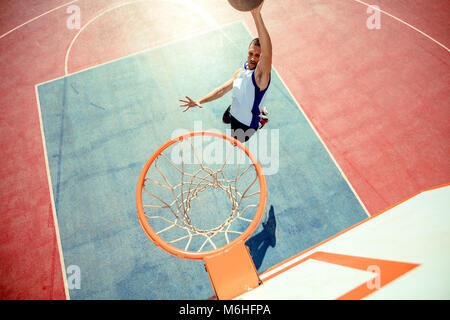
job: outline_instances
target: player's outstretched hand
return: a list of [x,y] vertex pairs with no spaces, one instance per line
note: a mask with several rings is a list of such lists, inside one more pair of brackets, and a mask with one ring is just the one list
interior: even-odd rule
[[179,101],[185,103],[179,106],[181,107],[185,107],[186,108],[182,111],[185,112],[189,109],[193,107],[197,107],[202,108],[204,107],[199,103],[198,102],[191,99],[190,97],[186,96],[186,99],[188,100],[184,100],[180,99]]

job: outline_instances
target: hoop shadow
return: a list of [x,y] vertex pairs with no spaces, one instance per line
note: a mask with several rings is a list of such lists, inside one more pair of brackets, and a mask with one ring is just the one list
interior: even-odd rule
[[276,222],[273,205],[271,205],[266,222],[262,222],[263,229],[262,231],[248,239],[246,242],[246,244],[249,249],[256,268],[257,270],[261,266],[267,250],[269,246],[275,247],[276,243]]

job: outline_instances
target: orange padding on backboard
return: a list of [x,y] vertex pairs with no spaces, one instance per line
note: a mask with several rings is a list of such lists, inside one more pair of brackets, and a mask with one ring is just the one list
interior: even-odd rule
[[261,282],[258,275],[257,271],[250,254],[249,249],[245,246],[244,242],[240,241],[225,251],[220,253],[204,257],[205,267],[209,275],[211,283],[216,295],[219,300],[230,300],[246,292],[259,286]]
[[[424,192],[430,191],[450,186],[450,183],[445,184],[425,189],[385,209],[373,215],[338,233],[325,240],[324,240],[301,252],[273,266],[264,271],[261,275],[262,279],[266,281],[287,270],[300,263],[300,262],[288,266],[277,272],[273,273],[268,276],[264,276],[271,271],[281,267],[287,264],[291,261],[324,244],[365,223],[383,214],[388,212],[392,209],[402,204],[420,194]],[[299,260],[304,261],[305,259]]]
[[368,271],[375,267],[379,273],[376,277],[379,283],[375,286],[370,286],[366,283],[362,284],[337,298],[339,300],[357,300],[362,299],[408,272],[419,266],[419,264],[370,258],[354,256],[318,251],[310,255],[308,258],[320,261],[356,269],[363,271]]

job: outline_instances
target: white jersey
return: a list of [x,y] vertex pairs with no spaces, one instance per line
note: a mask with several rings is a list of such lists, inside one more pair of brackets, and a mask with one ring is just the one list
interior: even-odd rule
[[270,84],[270,80],[266,89],[262,91],[257,86],[254,75],[255,69],[251,70],[247,68],[247,61],[243,66],[237,77],[233,83],[232,98],[232,102],[230,110],[230,114],[237,120],[243,124],[253,128],[257,128],[260,121],[261,113],[261,109],[266,96],[265,94]]

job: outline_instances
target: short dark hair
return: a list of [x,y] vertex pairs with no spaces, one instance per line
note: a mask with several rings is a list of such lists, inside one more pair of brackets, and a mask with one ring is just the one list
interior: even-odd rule
[[253,45],[261,47],[259,46],[261,46],[260,43],[259,38],[255,38],[250,42],[249,47]]

